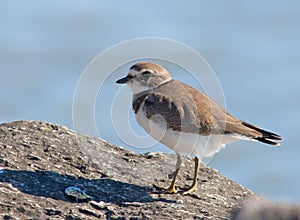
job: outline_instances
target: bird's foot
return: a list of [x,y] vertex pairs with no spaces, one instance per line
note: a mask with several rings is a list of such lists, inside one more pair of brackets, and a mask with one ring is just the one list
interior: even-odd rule
[[170,187],[166,189],[163,191],[166,193],[174,194],[178,194],[176,193],[178,192],[175,187]]
[[182,189],[182,195],[186,195],[190,194],[196,190],[197,190],[197,186],[195,184],[194,186],[190,186],[192,187],[186,189]]
[[153,185],[154,187],[155,188],[160,191],[160,193],[175,194],[178,192],[175,187],[174,185],[174,187],[170,186],[170,187],[166,189],[162,187],[157,185]]

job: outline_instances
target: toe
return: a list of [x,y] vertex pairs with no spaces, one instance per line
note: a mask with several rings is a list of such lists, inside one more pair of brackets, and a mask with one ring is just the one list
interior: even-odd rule
[[196,190],[198,188],[196,187],[192,187],[190,188],[189,188],[183,191],[182,195],[186,195],[190,194]]
[[169,188],[165,190],[165,194],[166,193],[176,194],[178,192],[175,188],[174,186],[173,188]]

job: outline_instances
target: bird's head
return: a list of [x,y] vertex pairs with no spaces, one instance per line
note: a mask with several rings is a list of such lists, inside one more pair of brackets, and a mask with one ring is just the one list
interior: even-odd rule
[[143,63],[138,63],[132,66],[131,67],[127,76],[116,81],[116,83],[122,84],[126,83],[131,89],[134,94],[137,94],[159,86],[160,85],[172,79],[170,75],[166,69],[159,65],[158,64],[142,62]]

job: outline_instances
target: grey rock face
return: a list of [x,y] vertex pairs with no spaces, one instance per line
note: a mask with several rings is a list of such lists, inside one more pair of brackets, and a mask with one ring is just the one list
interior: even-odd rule
[[[19,121],[0,125],[0,216],[4,219],[25,219],[29,218],[40,219],[230,219],[233,208],[237,207],[240,202],[247,198],[257,201],[263,200],[246,189],[225,177],[217,171],[208,167],[202,166],[200,170],[198,188],[193,194],[184,196],[180,194],[163,194],[152,185],[166,187],[171,183],[167,175],[174,171],[176,156],[159,153],[137,154],[99,139],[79,134],[63,126],[43,122],[27,121]],[[178,185],[184,187],[192,182],[193,161],[189,158],[184,158],[185,167],[181,170]],[[70,186],[78,187],[93,198],[89,200],[77,200],[66,195],[63,191]]]
[[259,220],[299,220],[300,218],[300,207],[295,205],[285,204],[273,204],[269,202],[257,201],[252,200],[248,200],[248,201],[243,202],[242,206],[238,208],[237,208],[232,217],[232,220],[254,220],[252,219]]

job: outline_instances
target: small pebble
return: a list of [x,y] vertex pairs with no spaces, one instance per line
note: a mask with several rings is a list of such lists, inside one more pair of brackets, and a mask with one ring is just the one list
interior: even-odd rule
[[77,187],[72,186],[65,188],[65,194],[71,197],[73,197],[77,200],[80,200],[93,199],[93,197],[85,193],[84,191]]

